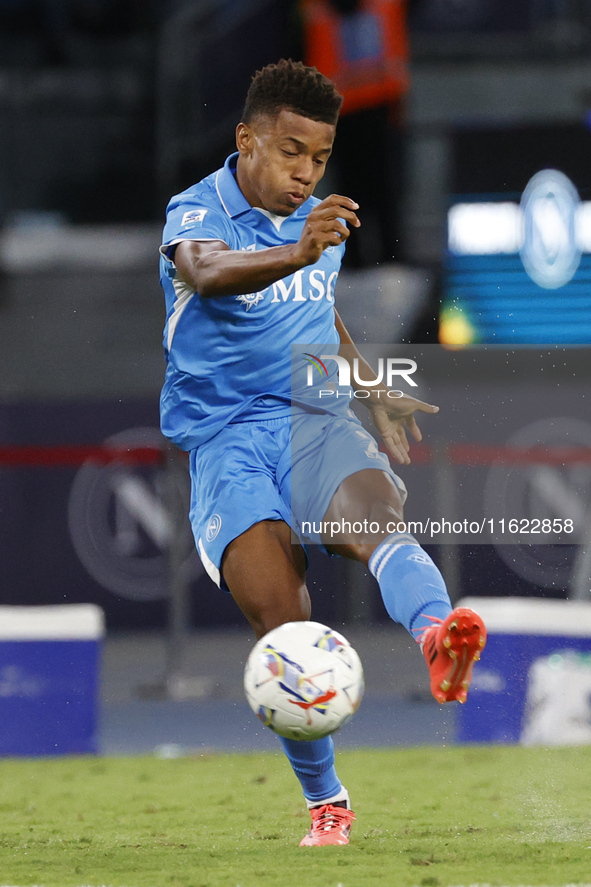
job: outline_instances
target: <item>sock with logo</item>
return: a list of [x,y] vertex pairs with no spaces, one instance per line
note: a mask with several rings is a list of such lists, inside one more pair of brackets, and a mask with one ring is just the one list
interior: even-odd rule
[[292,740],[280,737],[280,741],[293,769],[301,784],[306,801],[309,807],[317,806],[328,799],[335,799],[342,800],[348,798],[337,776],[334,764],[334,743],[330,736],[322,739],[312,741],[300,740]]
[[444,619],[451,612],[452,607],[442,575],[430,557],[419,545],[416,539],[409,533],[397,533],[390,536],[375,549],[369,561],[369,569],[378,582],[386,610],[392,619],[401,624],[416,638],[418,630],[433,625],[426,616],[434,616]]

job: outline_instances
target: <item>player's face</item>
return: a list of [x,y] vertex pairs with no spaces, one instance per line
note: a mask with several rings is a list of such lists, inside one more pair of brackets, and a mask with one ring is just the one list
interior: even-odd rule
[[238,184],[250,204],[282,216],[290,216],[313,192],[315,187],[322,177],[332,148],[336,127],[326,123],[312,120],[287,110],[282,110],[275,118],[261,117],[249,124],[239,124],[237,130],[237,146],[240,153],[237,169]]

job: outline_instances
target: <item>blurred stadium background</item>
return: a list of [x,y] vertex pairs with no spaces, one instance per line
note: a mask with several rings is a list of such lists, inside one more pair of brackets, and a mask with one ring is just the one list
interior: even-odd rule
[[[164,447],[158,432],[158,396],[163,373],[161,334],[164,317],[157,267],[159,237],[167,198],[217,167],[229,152],[250,74],[283,56],[303,57],[305,41],[296,3],[276,0],[0,0],[0,605],[97,604],[106,618],[99,748],[108,753],[152,750],[174,755],[181,747],[270,748],[275,742],[250,720],[240,687],[240,671],[252,639],[232,601],[213,586],[194,553],[183,516],[187,493],[183,459]],[[388,199],[390,253],[376,255],[371,241],[360,241],[336,289],[345,321],[358,342],[591,346],[591,6],[582,0],[416,0],[406,9],[410,78],[387,121],[384,144],[365,139],[361,164],[378,164]],[[358,566],[313,555],[310,576],[315,619],[344,628],[366,660],[369,688],[365,719],[343,739],[352,744],[444,742],[453,734],[453,718],[428,701],[420,659],[405,634],[387,623],[374,581]],[[447,574],[454,599],[472,595],[562,598],[590,596],[588,562],[582,557],[591,506],[591,469],[588,461],[557,472],[547,498],[581,517],[577,545],[544,548],[532,561],[491,545],[431,548]],[[547,444],[591,447],[591,417],[571,409],[571,436],[547,439]],[[85,447],[162,449],[162,457],[100,462]],[[441,497],[450,478],[434,456],[431,468]],[[13,686],[0,665],[0,697],[23,691]],[[341,157],[327,190],[342,176],[348,158]],[[359,157],[359,135],[346,141],[355,162]],[[549,168],[563,175],[551,178],[532,178]]]

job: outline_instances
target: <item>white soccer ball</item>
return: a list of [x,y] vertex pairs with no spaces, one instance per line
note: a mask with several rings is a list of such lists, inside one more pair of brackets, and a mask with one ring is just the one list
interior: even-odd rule
[[315,622],[305,621],[286,623],[273,630],[259,640],[251,652],[245,666],[244,683],[246,697],[253,712],[273,731],[286,738],[298,740],[313,740],[322,738],[334,732],[350,720],[360,704],[364,689],[363,669],[358,654],[342,635],[326,626]]

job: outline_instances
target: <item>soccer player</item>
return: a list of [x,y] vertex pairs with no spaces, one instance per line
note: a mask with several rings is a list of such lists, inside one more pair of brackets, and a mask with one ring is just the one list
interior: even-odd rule
[[[380,533],[343,532],[336,542],[325,535],[316,540],[329,552],[363,561],[377,579],[388,614],[420,640],[430,673],[432,693],[439,702],[465,701],[474,660],[478,658],[487,636],[481,619],[471,610],[452,608],[441,574],[413,536],[405,532],[384,535],[384,527],[402,522],[406,487],[353,413],[332,377],[323,381],[325,391],[335,391],[315,406],[293,397],[291,345],[303,343],[303,353],[315,357],[317,345],[357,356],[366,379],[373,374],[356,351],[334,305],[334,287],[350,227],[360,226],[355,200],[334,194],[321,201],[312,196],[331,154],[341,100],[333,84],[314,68],[283,60],[260,71],[253,78],[236,135],[237,150],[219,170],[170,200],[161,250],[161,279],[168,309],[164,338],[167,369],[161,400],[162,432],[190,455],[192,498],[190,515],[197,548],[207,572],[220,587],[230,592],[259,638],[282,623],[310,618],[302,521],[307,519],[378,523]],[[280,740],[301,785],[313,822],[301,845],[347,844],[353,816],[348,795],[336,773],[332,738],[313,741]],[[380,383],[365,402],[394,461],[409,464],[407,433],[421,440],[414,413],[434,414],[438,408],[408,396],[392,398]],[[292,468],[310,482],[292,484]]]

